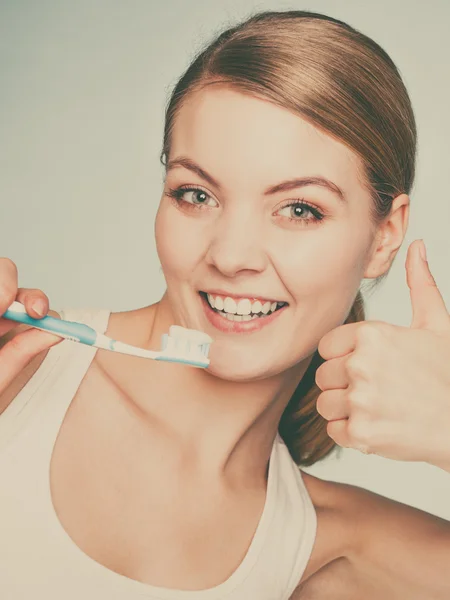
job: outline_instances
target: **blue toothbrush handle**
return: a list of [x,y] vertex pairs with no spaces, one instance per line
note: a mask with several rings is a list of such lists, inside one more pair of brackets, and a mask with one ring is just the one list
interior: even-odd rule
[[41,319],[35,319],[27,314],[25,307],[20,302],[14,302],[1,317],[28,325],[46,331],[53,333],[67,339],[89,345],[93,345],[96,341],[97,337],[97,332],[92,328],[84,324],[55,318],[50,316],[46,316]]

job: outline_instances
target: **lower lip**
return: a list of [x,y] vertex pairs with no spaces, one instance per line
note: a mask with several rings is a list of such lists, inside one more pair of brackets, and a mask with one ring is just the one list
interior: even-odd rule
[[287,305],[279,309],[268,316],[262,317],[258,317],[249,321],[232,321],[222,316],[212,309],[206,299],[201,294],[200,296],[206,316],[211,324],[217,329],[226,333],[250,333],[258,331],[270,324],[283,312]]

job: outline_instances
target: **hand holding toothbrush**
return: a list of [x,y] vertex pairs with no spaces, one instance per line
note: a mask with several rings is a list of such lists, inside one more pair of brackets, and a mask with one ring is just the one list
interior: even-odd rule
[[328,421],[327,432],[337,444],[394,459],[409,461],[425,461],[450,472],[450,317],[442,297],[429,270],[427,260],[421,256],[421,241],[415,241],[409,247],[406,262],[407,283],[410,289],[413,317],[411,327],[401,327],[378,321],[345,324],[326,334],[319,343],[318,351],[326,361],[316,371],[316,382],[322,391],[317,402],[317,410]]
[[[61,337],[29,327],[21,326],[10,320],[0,318],[0,395],[15,378],[37,355],[62,341]],[[16,265],[9,258],[0,258],[0,315],[4,314],[13,301],[17,301],[23,304],[29,316],[36,319],[46,316],[49,312],[49,301],[47,297],[41,290],[33,289],[18,288],[18,277]],[[59,318],[58,314],[52,311],[54,317]],[[15,336],[11,335],[13,329]]]

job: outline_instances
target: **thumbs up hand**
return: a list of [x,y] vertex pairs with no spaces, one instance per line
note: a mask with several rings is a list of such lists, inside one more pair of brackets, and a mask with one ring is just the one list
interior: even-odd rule
[[406,261],[407,283],[410,289],[413,317],[410,327],[403,327],[377,321],[368,321],[343,325],[327,333],[320,341],[317,351],[326,360],[316,371],[316,383],[322,391],[317,402],[317,410],[328,422],[327,433],[339,446],[355,448],[365,453],[373,453],[389,458],[408,461],[424,461],[450,471],[450,316],[428,266],[423,242],[416,240],[409,246]]

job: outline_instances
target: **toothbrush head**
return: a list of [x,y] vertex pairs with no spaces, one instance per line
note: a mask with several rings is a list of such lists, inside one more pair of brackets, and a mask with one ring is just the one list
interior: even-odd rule
[[169,333],[162,336],[162,349],[156,360],[161,360],[171,362],[176,362],[202,368],[206,368],[210,363],[208,358],[210,346],[213,340],[210,336],[197,330],[189,329],[176,325],[172,325],[169,330]]

